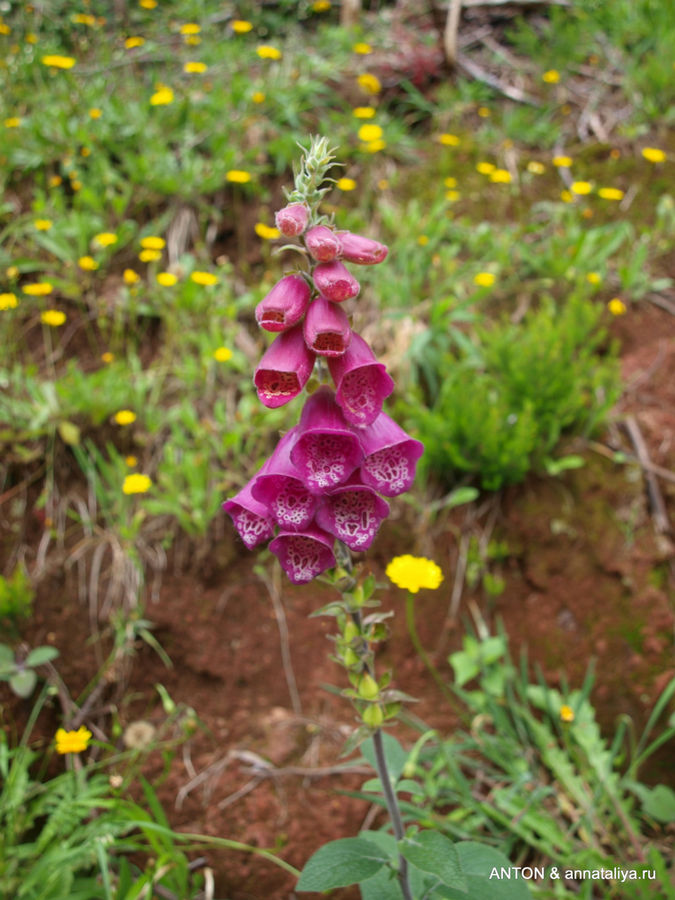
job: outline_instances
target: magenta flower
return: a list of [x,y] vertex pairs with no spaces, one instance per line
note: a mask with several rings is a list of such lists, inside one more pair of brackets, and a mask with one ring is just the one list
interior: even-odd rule
[[424,450],[423,443],[412,438],[385,413],[380,413],[373,423],[364,428],[359,434],[365,457],[360,469],[361,481],[388,497],[396,496],[410,489],[415,476],[416,464]]
[[363,551],[369,548],[381,523],[389,515],[389,505],[369,487],[356,481],[353,477],[348,484],[338,487],[323,497],[316,514],[316,523],[328,532],[343,542],[353,551]]
[[257,306],[255,312],[256,320],[261,327],[270,332],[284,332],[300,321],[305,313],[310,301],[310,287],[301,275],[289,275],[282,278],[263,299]]
[[360,290],[360,284],[344,265],[338,259],[331,262],[317,264],[313,272],[314,285],[319,292],[330,301],[341,302],[356,297]]
[[275,213],[275,222],[277,227],[284,236],[291,237],[301,235],[307,226],[308,220],[308,211],[304,204],[296,203],[290,204]]
[[249,550],[270,539],[274,533],[274,523],[271,517],[267,506],[252,496],[252,489],[258,477],[264,473],[269,462],[268,460],[255,476],[233,497],[222,504],[223,509],[230,515],[237,530],[244,543]]
[[320,295],[310,304],[304,320],[303,331],[305,340],[308,347],[317,354],[328,357],[338,357],[345,353],[351,339],[351,331],[347,317],[342,308]]
[[253,497],[268,507],[270,513],[283,531],[304,531],[312,522],[317,504],[317,497],[311,494],[301,479],[297,470],[290,460],[290,451],[297,434],[297,426],[283,436],[266,465],[265,472],[258,475],[252,488]]
[[305,242],[307,249],[313,258],[320,262],[329,262],[337,258],[340,254],[342,249],[340,240],[333,230],[323,225],[319,225],[309,229],[305,236]]
[[308,583],[324,571],[335,566],[336,562],[333,550],[334,538],[314,526],[302,532],[282,532],[270,543],[269,548],[279,559],[290,581],[296,584]]
[[314,365],[315,355],[307,346],[304,339],[302,324],[298,324],[289,330],[278,335],[266,351],[256,369],[254,380],[260,401],[268,408],[277,408],[288,402],[301,392],[310,376]]
[[388,247],[374,240],[349,232],[339,232],[339,239],[342,246],[341,257],[350,262],[362,265],[372,265],[380,263],[385,259],[388,253]]
[[363,459],[363,452],[354,431],[347,424],[330,388],[323,386],[308,398],[303,409],[298,427],[298,437],[291,450],[290,457],[310,491],[314,493],[321,493],[345,482]]
[[392,393],[394,384],[384,365],[378,362],[366,341],[353,331],[350,345],[342,356],[329,358],[328,365],[337,390],[336,399],[348,423],[359,426],[370,425],[381,412],[384,399]]

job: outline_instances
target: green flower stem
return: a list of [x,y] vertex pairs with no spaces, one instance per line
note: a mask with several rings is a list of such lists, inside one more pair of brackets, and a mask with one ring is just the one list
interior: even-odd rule
[[418,655],[432,676],[441,691],[446,698],[456,710],[457,704],[456,699],[444,681],[438,670],[431,660],[426,651],[422,645],[417,631],[415,619],[415,595],[409,591],[406,598],[406,621],[409,634],[415,650]]

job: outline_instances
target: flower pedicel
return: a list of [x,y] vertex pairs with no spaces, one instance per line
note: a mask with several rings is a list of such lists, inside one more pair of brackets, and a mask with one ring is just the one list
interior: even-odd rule
[[329,187],[321,187],[333,160],[325,138],[314,139],[296,175],[295,188],[288,196],[289,203],[275,214],[276,227],[286,238],[295,238],[309,269],[285,275],[256,307],[256,320],[263,329],[277,334],[255,370],[254,381],[260,401],[269,408],[278,408],[301,394],[317,364],[317,377],[322,384],[307,397],[298,424],[283,435],[271,457],[239,493],[222,504],[249,550],[273,537],[270,545],[292,583],[306,583],[337,563],[333,547],[336,539],[355,552],[368,549],[390,507],[380,495],[395,497],[410,488],[423,447],[381,410],[395,384],[363,338],[352,330],[343,305],[359,295],[360,284],[344,263],[373,266],[385,260],[389,248],[373,239],[336,229],[317,209]]

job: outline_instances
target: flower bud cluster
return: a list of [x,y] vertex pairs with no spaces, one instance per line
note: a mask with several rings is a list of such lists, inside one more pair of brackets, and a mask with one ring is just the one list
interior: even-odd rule
[[375,266],[387,257],[388,248],[375,240],[331,227],[317,215],[316,208],[325,191],[319,187],[331,158],[321,138],[309,149],[288,204],[276,214],[276,225],[286,238],[300,238],[300,249],[309,261],[309,272],[285,275],[255,308],[257,324],[276,335],[256,369],[254,381],[260,401],[269,408],[279,408],[301,393],[313,372],[317,359],[323,360],[334,384],[323,384],[307,398],[298,424],[286,433],[261,469],[236,496],[223,503],[248,549],[273,538],[270,544],[292,583],[305,583],[336,564],[333,548],[336,537],[353,551],[367,550],[390,507],[380,495],[395,497],[410,488],[423,447],[382,411],[383,400],[391,393],[395,384],[363,338],[353,331],[343,305],[359,295],[360,284],[344,263]]

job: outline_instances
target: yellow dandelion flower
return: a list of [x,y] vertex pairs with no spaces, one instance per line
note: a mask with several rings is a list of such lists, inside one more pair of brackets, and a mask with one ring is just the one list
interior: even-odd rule
[[507,169],[496,168],[490,175],[490,180],[495,183],[509,183],[513,180],[511,174]]
[[90,14],[78,13],[71,16],[71,21],[76,24],[81,24],[89,26],[94,26],[98,23],[96,17]]
[[361,141],[366,142],[376,141],[382,138],[383,132],[381,126],[374,124],[363,124],[358,131],[358,136]]
[[554,69],[550,69],[542,74],[542,80],[547,83],[552,84],[557,84],[560,80],[560,74],[558,70]]
[[488,118],[491,114],[491,110],[484,106],[480,106],[477,111],[479,117],[484,118]]
[[564,705],[560,707],[559,714],[561,721],[566,723],[570,723],[574,721],[575,717],[574,710],[568,705]]
[[373,49],[371,45],[365,42],[356,42],[352,47],[353,52],[359,55],[367,55],[373,52]]
[[99,266],[98,262],[92,257],[87,255],[79,258],[78,263],[79,267],[83,270],[88,271],[95,271]]
[[373,73],[363,73],[357,77],[357,82],[362,91],[371,95],[376,95],[381,92],[382,86],[380,80]]
[[278,60],[282,58],[282,51],[275,47],[270,45],[258,45],[256,52],[258,56],[262,59]]
[[460,139],[457,135],[450,133],[443,133],[439,135],[438,139],[441,144],[445,146],[458,146],[460,143]]
[[149,249],[142,249],[139,254],[138,257],[141,262],[151,262],[160,260],[162,256],[161,250]]
[[375,107],[367,106],[365,107],[357,107],[352,110],[352,113],[355,118],[362,119],[370,119],[374,117],[376,113]]
[[34,227],[39,231],[46,231],[50,230],[53,226],[53,222],[48,219],[36,219],[33,223]]
[[63,180],[62,176],[56,175],[52,175],[49,179],[48,183],[50,187],[56,187],[62,184]]
[[157,0],[139,0],[139,6],[144,9],[151,10],[157,8]]
[[5,35],[9,35],[11,32],[11,27],[6,24],[7,23],[1,22],[0,23],[0,34]]
[[70,185],[73,191],[78,191],[81,189],[82,185],[81,181],[75,179],[71,181],[71,185]]
[[53,309],[49,309],[42,312],[40,317],[43,324],[53,327],[58,327],[65,323],[66,319],[65,313],[59,310]]
[[113,362],[116,356],[110,351],[106,351],[101,354],[101,361],[106,364],[109,364]]
[[439,566],[429,559],[422,557],[414,557],[407,554],[395,558],[389,563],[386,569],[386,574],[389,579],[400,588],[406,589],[411,593],[415,594],[422,588],[437,590],[443,580],[443,575]]
[[574,200],[574,196],[569,190],[565,189],[561,191],[560,196],[561,200],[566,203],[572,203]]
[[196,23],[184,23],[180,28],[180,33],[183,35],[195,35],[201,33],[201,26]]
[[566,155],[558,155],[552,158],[552,163],[555,167],[564,168],[569,168],[572,164],[573,161],[572,158]]
[[494,164],[487,162],[480,162],[476,165],[476,169],[480,174],[487,175],[491,175],[495,171],[496,167]]
[[133,473],[125,477],[122,486],[122,492],[126,495],[130,495],[144,493],[148,491],[152,485],[152,481],[149,476],[138,473]]
[[55,740],[55,748],[57,753],[63,755],[71,753],[80,753],[86,750],[93,734],[83,725],[76,731],[67,731],[63,728],[59,728],[56,733]]
[[129,468],[133,468],[138,464],[138,460],[136,456],[132,455],[125,456],[125,463]]
[[265,240],[273,240],[280,237],[281,233],[277,228],[269,226],[263,223],[257,223],[254,227],[255,233],[261,238]]
[[666,155],[664,151],[658,148],[652,147],[646,147],[642,149],[641,153],[644,159],[652,163],[658,164],[664,162],[666,158]]
[[621,150],[617,148],[612,148],[610,152],[610,158],[614,160],[621,158]]
[[93,239],[94,243],[103,248],[113,245],[119,240],[115,233],[107,232],[96,234]]
[[603,187],[598,189],[597,193],[600,198],[613,201],[620,201],[624,196],[624,191],[620,189],[612,187]]
[[232,351],[228,348],[223,346],[218,348],[214,351],[212,355],[215,360],[219,362],[226,362],[230,360],[232,356]]
[[545,165],[540,162],[535,160],[532,160],[528,162],[526,167],[528,172],[536,175],[540,175],[544,173],[546,169]]
[[29,283],[22,286],[23,292],[31,296],[47,296],[52,292],[53,288],[52,284],[48,282],[38,282],[34,283]]
[[347,177],[343,177],[338,179],[336,183],[336,188],[342,191],[350,191],[355,189],[357,185],[355,180]]
[[28,32],[25,37],[26,43],[31,44],[35,44],[38,42],[38,38],[36,34],[31,32]]
[[378,180],[377,185],[378,189],[383,190],[384,190],[388,189],[389,185],[389,181],[387,179],[383,178]]
[[571,184],[570,189],[573,194],[580,195],[587,195],[591,193],[593,189],[593,187],[591,183],[587,181],[576,181]]
[[41,59],[42,64],[54,68],[67,70],[73,67],[76,62],[76,58],[64,56],[56,54],[43,56]]
[[137,416],[132,410],[124,409],[119,411],[115,414],[113,418],[116,423],[122,426],[131,424],[136,420]]
[[376,153],[386,148],[386,142],[382,139],[370,141],[362,145],[362,149],[369,153]]
[[142,237],[139,244],[143,249],[156,250],[162,250],[166,245],[166,241],[161,237],[153,235]]
[[450,190],[445,193],[445,198],[450,202],[455,202],[460,199],[461,195],[459,191],[455,190]]
[[189,61],[184,64],[183,69],[184,72],[190,74],[199,74],[203,73],[207,71],[208,67],[205,63],[197,61]]
[[253,93],[251,98],[253,102],[257,104],[261,104],[266,100],[266,96],[262,91],[257,91]]
[[495,274],[488,272],[480,272],[475,275],[473,280],[475,285],[482,287],[489,287],[495,284],[496,278]]
[[22,123],[22,118],[14,116],[13,117],[9,117],[4,120],[4,126],[7,128],[16,128],[20,127]]
[[125,40],[124,45],[126,49],[132,49],[143,46],[145,43],[145,38],[138,36],[130,36]]
[[627,310],[625,303],[619,298],[615,297],[610,300],[607,305],[608,309],[612,315],[619,316],[625,314]]
[[421,246],[425,246],[427,245],[429,241],[429,237],[427,235],[423,234],[417,237],[417,243]]
[[185,37],[184,35],[183,40],[186,45],[195,46],[199,45],[201,42],[201,38],[198,36],[190,35]]
[[157,90],[150,98],[150,104],[154,106],[169,105],[174,101],[174,93],[171,88],[164,86]]
[[91,108],[88,113],[91,119],[95,120],[101,118],[102,114],[102,110],[99,108]]
[[19,268],[15,265],[10,265],[6,270],[6,276],[11,279],[16,278],[19,274]]
[[315,12],[320,13],[328,11],[331,9],[331,4],[330,0],[315,0],[312,4],[312,10]]
[[593,271],[595,272],[590,272],[586,274],[586,279],[589,283],[593,285],[597,285],[601,283],[602,279],[600,273]]
[[218,283],[218,278],[214,273],[203,271],[193,271],[190,275],[190,280],[199,285],[206,286],[212,286]]
[[0,293],[0,311],[4,311],[10,309],[18,307],[18,301],[14,293],[8,292]]
[[250,182],[252,177],[249,172],[242,170],[229,170],[226,174],[226,180],[230,182],[242,184]]
[[156,277],[157,282],[162,286],[169,287],[174,286],[178,282],[178,278],[175,274],[168,272],[159,272]]
[[123,279],[126,285],[132,285],[136,283],[141,279],[137,272],[130,268],[126,268],[123,273]]
[[244,20],[233,20],[231,24],[232,30],[237,34],[244,34],[249,32],[252,30],[253,26],[251,22]]
[[456,178],[451,176],[444,179],[444,186],[448,188],[456,188],[458,183]]

